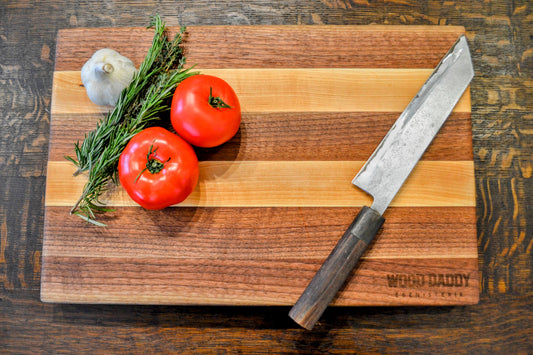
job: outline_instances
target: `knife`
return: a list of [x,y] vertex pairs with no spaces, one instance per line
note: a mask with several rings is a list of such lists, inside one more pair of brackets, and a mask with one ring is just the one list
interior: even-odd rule
[[290,311],[289,316],[297,323],[310,331],[345,281],[384,222],[383,214],[469,85],[474,75],[474,71],[467,41],[462,34],[441,61],[428,79],[397,120],[366,163],[351,182],[374,198],[371,207],[363,207]]

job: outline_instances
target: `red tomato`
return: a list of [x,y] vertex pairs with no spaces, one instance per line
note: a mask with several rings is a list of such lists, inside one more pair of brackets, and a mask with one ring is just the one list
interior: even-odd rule
[[152,210],[158,210],[183,201],[194,189],[197,183],[199,174],[199,165],[197,157],[192,147],[180,137],[161,127],[151,127],[140,132],[132,138],[120,156],[118,168],[120,182],[131,198],[143,207]]
[[171,118],[172,126],[181,137],[193,145],[206,148],[218,146],[226,142],[236,134],[239,128],[241,120],[241,114],[240,105],[236,94],[229,84],[220,78],[208,75],[196,75],[186,79],[179,84],[174,94],[171,107]]

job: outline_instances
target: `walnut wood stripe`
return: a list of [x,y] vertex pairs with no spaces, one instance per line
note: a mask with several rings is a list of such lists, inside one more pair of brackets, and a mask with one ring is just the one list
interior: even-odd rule
[[[227,206],[311,206],[315,207],[336,206],[359,206],[371,204],[371,198],[359,189],[355,188],[350,182],[363,165],[363,161],[205,161],[200,163],[200,176],[197,188],[180,206]],[[474,165],[472,161],[422,161],[416,167],[391,205],[396,206],[475,206]],[[73,177],[74,167],[72,163],[66,161],[54,162],[48,162],[46,194],[45,206],[71,206],[76,202],[81,193],[86,180],[83,176]],[[112,187],[102,201],[112,206],[131,206],[135,204],[121,187]]]
[[[294,160],[298,161],[309,160],[367,160],[398,117],[400,113],[380,112],[359,112],[325,113],[307,112],[303,113],[243,113],[241,128],[234,138],[220,147],[207,149],[196,148],[199,159],[215,161],[224,160]],[[470,113],[452,113],[424,155],[422,160],[473,160]],[[63,161],[65,156],[72,156],[74,152],[74,143],[83,140],[86,133],[95,129],[97,122],[102,118],[102,114],[55,114],[51,123],[49,161]]]
[[[92,226],[75,216],[69,216],[70,207],[46,207],[47,231],[45,255],[56,256],[135,258],[140,255],[153,258],[191,258],[200,257],[215,259],[316,259],[325,258],[333,248],[357,213],[360,208],[266,207],[222,208],[172,208],[161,211],[150,211],[135,207],[121,207],[117,211],[102,216],[101,221],[109,225],[105,228]],[[391,207],[385,214],[386,222],[363,259],[430,258],[477,258],[475,239],[465,237],[475,232],[475,207]]]
[[[42,272],[41,299],[46,302],[155,304],[272,305],[292,305],[320,264],[320,259],[307,260],[289,259],[266,259],[259,261],[247,259],[227,259],[217,260],[202,258],[171,258],[167,259],[142,257],[130,258],[96,258],[43,256],[43,260],[50,266]],[[468,258],[438,259],[417,259],[365,260],[352,275],[348,284],[333,301],[333,305],[393,305],[470,304],[478,302],[477,260]]]
[[[465,32],[464,27],[457,26],[250,26],[189,26],[184,46],[188,64],[203,67],[232,68],[244,67],[249,68],[272,67],[287,68],[320,67],[407,68],[434,68],[460,34]],[[56,62],[55,71],[79,70],[83,64],[96,50],[106,47],[112,48],[131,59],[139,66],[150,46],[154,31],[141,28],[85,28],[62,30],[58,31]],[[172,37],[178,28],[170,26],[169,33]]]
[[[402,112],[431,73],[432,69],[311,69],[281,69],[261,68],[259,69],[201,69],[202,73],[221,77],[229,83],[238,94],[242,112]],[[82,114],[106,112],[111,108],[104,106],[97,106],[88,99],[79,71],[62,71],[54,73],[51,114],[70,113],[78,113]],[[456,112],[471,112],[469,89],[455,108]]]

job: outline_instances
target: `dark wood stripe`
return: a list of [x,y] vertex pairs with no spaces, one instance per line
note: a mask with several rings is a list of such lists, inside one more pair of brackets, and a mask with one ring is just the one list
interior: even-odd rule
[[[398,117],[399,113],[312,113],[264,113],[244,114],[240,130],[235,137],[221,147],[207,149],[196,149],[200,160],[218,160],[222,161],[245,160],[281,160],[292,161],[315,160],[329,161],[352,160],[366,161]],[[473,160],[470,113],[453,113],[423,156],[423,160],[443,160],[464,161]],[[51,124],[49,161],[62,161],[64,156],[73,154],[74,143],[79,140],[83,140],[85,134],[94,128],[101,115],[55,114]]]
[[[50,266],[42,273],[41,300],[49,302],[151,304],[282,305],[293,305],[320,265],[320,260],[265,259],[260,261],[248,259],[225,259],[215,261],[204,258],[172,258],[168,259],[141,257],[127,259],[111,257],[101,258],[44,256],[43,260]],[[364,260],[349,277],[347,283],[333,301],[332,305],[445,305],[478,303],[477,259],[473,258],[441,259],[434,258]]]
[[[435,26],[419,27],[413,26],[408,30],[403,26],[377,26],[372,28],[352,26],[313,26],[310,32],[308,26],[189,26],[184,46],[188,65],[194,64],[201,68],[263,68],[272,67],[279,68],[342,67],[377,68],[434,68],[456,39],[465,31],[463,27],[440,27]],[[131,59],[139,66],[151,44],[154,31],[141,28],[82,28],[78,29],[59,30],[56,51],[62,55],[56,55],[55,70],[79,70],[83,64],[96,50],[106,47],[112,48]],[[172,36],[177,30],[173,26],[168,33]],[[431,30],[439,27],[438,31]]]
[[[169,208],[162,211],[149,211],[136,207],[122,207],[101,217],[100,221],[109,224],[104,228],[89,225],[76,216],[69,216],[69,207],[46,207],[45,249],[48,254],[55,255],[117,256],[134,258],[140,255],[167,258],[191,258],[198,257],[218,259],[281,259],[285,258],[302,259],[313,258],[318,259],[325,258],[340,238],[357,213],[359,208],[198,208]],[[475,207],[403,207],[388,209],[385,215],[386,221],[375,243],[365,256],[371,258],[380,257],[459,256],[467,254],[475,255],[476,245],[471,235],[475,235]]]

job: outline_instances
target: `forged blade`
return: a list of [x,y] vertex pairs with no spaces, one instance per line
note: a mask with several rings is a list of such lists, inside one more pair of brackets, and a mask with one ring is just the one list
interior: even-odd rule
[[443,58],[434,71],[394,124],[367,162],[353,180],[353,184],[370,194],[374,198],[372,209],[382,214],[389,205],[425,151],[448,117],[470,83],[474,75],[474,71],[466,37],[462,35]]

